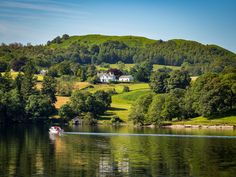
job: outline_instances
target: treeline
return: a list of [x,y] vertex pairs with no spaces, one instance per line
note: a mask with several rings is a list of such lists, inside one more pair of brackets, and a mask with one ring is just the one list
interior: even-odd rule
[[209,45],[203,45],[197,42],[181,40],[172,40],[168,41],[144,39],[140,40],[140,37],[130,37],[130,40],[125,37],[113,37],[90,35],[86,36],[70,37],[66,34],[61,37],[57,37],[45,45],[41,45],[33,46],[29,44],[25,46],[17,43],[8,45],[2,44],[0,47],[0,71],[4,71],[20,58],[25,57],[33,59],[36,66],[40,68],[48,68],[53,65],[67,60],[82,64],[87,64],[116,63],[120,61],[127,63],[139,63],[145,61],[155,64],[179,66],[184,66],[192,75],[197,75],[211,71],[219,73],[225,69],[223,68],[230,65],[232,66],[236,66],[236,55],[228,51],[217,46]]
[[0,123],[23,122],[32,122],[45,121],[49,116],[54,115],[56,110],[54,104],[56,101],[55,92],[56,94],[56,83],[55,79],[49,76],[45,76],[42,85],[42,89],[38,90],[36,87],[35,69],[33,64],[29,61],[25,66],[22,73],[20,72],[17,77],[13,79],[9,72],[3,73],[5,74],[0,74]]
[[[111,101],[111,93],[103,91],[98,91],[94,93],[90,93],[85,91],[81,91],[68,87],[69,83],[68,81],[71,79],[69,75],[62,75],[62,77],[58,79],[51,75],[50,71],[45,75],[42,84],[42,88],[37,88],[37,79],[35,75],[36,69],[33,63],[29,60],[20,70],[17,76],[13,79],[10,72],[0,73],[0,123],[6,124],[10,123],[33,122],[43,122],[48,121],[50,116],[57,115],[61,116],[64,120],[68,121],[77,116],[84,120],[84,123],[91,124],[95,124],[98,117],[103,114],[110,107]],[[69,96],[71,95],[69,103],[64,105],[57,111],[54,104],[57,101],[56,94],[64,95],[62,94]],[[62,72],[59,69],[58,72]],[[63,70],[68,68],[65,67]],[[65,74],[70,74],[68,73],[62,73]]]
[[219,116],[229,113],[236,109],[236,70],[234,69],[222,72],[221,74],[207,73],[201,76],[190,85],[190,78],[186,71],[182,71],[158,70],[152,74],[150,85],[154,93],[149,94],[142,96],[133,104],[129,118],[135,124],[143,125],[148,124],[160,124],[164,121],[171,121],[174,119],[180,120],[189,119],[199,116],[204,116],[208,118]]

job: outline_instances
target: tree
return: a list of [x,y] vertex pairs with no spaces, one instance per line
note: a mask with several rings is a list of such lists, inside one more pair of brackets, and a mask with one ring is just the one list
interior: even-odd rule
[[60,63],[56,66],[58,67],[56,68],[59,75],[72,75],[72,72],[71,67],[72,63],[69,61],[64,61]]
[[123,86],[123,91],[121,92],[129,92],[130,90],[128,86]]
[[171,72],[170,71],[170,75],[168,79],[167,80],[167,90],[169,91],[173,89],[178,88],[184,89],[188,86],[190,85],[191,79],[187,71],[183,70],[175,70]]
[[122,71],[124,71],[125,67],[125,63],[121,61],[117,62],[117,68]]
[[165,120],[165,119],[162,114],[163,106],[164,108],[165,99],[165,95],[155,95],[153,98],[151,103],[149,107],[148,108],[147,119],[149,123],[154,124],[159,124],[163,121]]
[[0,123],[8,123],[14,121],[19,121],[17,122],[23,121],[24,115],[24,108],[22,104],[21,103],[20,97],[16,89],[14,89],[8,92],[2,92],[4,91],[0,90]]
[[115,68],[111,68],[107,70],[107,73],[111,73],[115,75],[116,79],[119,79],[120,76],[124,74],[123,73],[121,70]]
[[21,58],[12,61],[11,66],[14,71],[23,71],[23,67],[27,64],[28,60],[28,58],[24,57],[19,57]]
[[149,62],[144,62],[140,64],[136,64],[133,68],[132,66],[130,73],[135,77],[133,78],[137,81],[144,82],[148,82],[150,78],[151,73],[153,69],[153,65]]
[[8,62],[0,60],[0,72],[5,72],[8,68]]
[[69,103],[71,107],[75,113],[76,115],[80,115],[83,112],[87,112],[87,109],[86,100],[89,95],[90,95],[92,94],[88,92],[76,91],[74,92],[73,93],[70,98],[70,103]]
[[163,104],[163,109],[161,113],[164,119],[167,120],[171,121],[173,118],[177,118],[179,120],[183,120],[181,119],[185,118],[185,110],[183,104],[183,99],[185,94],[185,90],[183,89],[178,89],[178,88],[170,91],[170,93],[166,94],[165,98],[165,102]]
[[191,95],[192,109],[199,115],[210,117],[214,116],[221,115],[232,110],[232,108],[235,103],[236,102],[231,99],[235,97],[234,96],[232,90],[232,89],[228,83],[223,78],[216,74],[214,74],[208,73],[201,76],[197,79],[189,90],[187,95]]
[[202,89],[201,93],[202,93],[199,98],[198,110],[195,110],[199,113],[204,116],[208,117],[217,115],[221,115],[231,110],[231,88],[226,84],[221,82],[221,80],[217,77],[216,77],[206,84],[204,86]]
[[131,122],[132,120],[134,124],[143,125],[148,122],[146,118],[149,105],[151,104],[153,95],[151,94],[147,94],[149,95],[140,96],[134,104],[132,105],[130,114],[129,115],[129,119]]
[[96,100],[100,102],[100,104],[104,106],[105,110],[109,108],[111,104],[112,100],[111,99],[111,95],[109,93],[102,90],[99,90],[94,93],[94,98],[95,96]]
[[98,45],[92,45],[90,50],[91,54],[95,55],[99,53],[99,49],[100,50]]
[[59,116],[62,118],[66,119],[67,120],[72,120],[70,119],[74,118],[75,114],[72,108],[69,104],[65,104],[61,106],[58,112]]
[[84,112],[83,117],[82,115],[84,122],[83,120],[83,124],[91,125],[95,125],[97,122],[95,118],[93,113],[89,112],[85,113]]
[[152,90],[156,93],[166,93],[167,89],[167,81],[170,76],[169,77],[169,73],[172,71],[168,68],[164,68],[153,72],[150,78],[150,82],[149,84]]
[[67,34],[63,34],[62,37],[63,40],[65,40],[69,39],[69,35]]
[[33,62],[28,62],[24,68],[24,75],[22,80],[21,91],[22,96],[26,102],[26,100],[27,100],[29,96],[34,94],[37,93],[36,88],[36,77],[34,76],[35,72],[35,68],[33,64],[31,63]]
[[42,88],[41,92],[49,97],[51,101],[51,103],[55,103],[57,101],[56,97],[55,93],[56,95],[56,88],[57,84],[55,79],[53,77],[49,76],[44,76],[43,82],[42,84]]
[[93,114],[95,118],[102,114],[107,110],[111,103],[111,95],[103,91],[98,91],[93,94],[88,92],[80,91],[74,91],[71,97],[69,104],[73,111],[76,115],[82,115],[89,112]]
[[37,121],[38,120],[44,120],[50,116],[54,113],[55,113],[55,108],[51,103],[51,101],[47,96],[43,95],[30,95],[27,100],[26,103],[25,109],[28,119],[32,119]]
[[11,88],[12,90],[14,86],[13,85],[13,80],[9,72],[6,72],[6,73],[2,75],[0,72],[0,90],[5,91],[3,92],[7,92],[11,90]]

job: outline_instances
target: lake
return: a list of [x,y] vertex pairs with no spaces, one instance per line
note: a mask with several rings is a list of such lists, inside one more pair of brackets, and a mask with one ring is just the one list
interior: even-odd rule
[[[164,129],[121,127],[110,127],[106,126],[92,127],[64,127],[66,132],[94,132],[99,134],[66,134],[60,137],[49,136],[48,131],[49,126],[13,126],[9,128],[0,127],[0,177],[27,177],[31,176],[40,177],[48,177],[53,176],[60,177],[89,176],[87,177],[102,176],[106,177],[115,176],[175,176],[183,177],[187,176],[198,177],[235,177],[236,173],[236,139],[230,136],[236,136],[236,130],[200,130],[182,129],[178,130]],[[145,134],[158,134],[158,136],[149,136]],[[177,135],[195,135],[189,137]],[[147,136],[137,136],[144,134]],[[112,134],[103,134],[105,133],[114,133]]]

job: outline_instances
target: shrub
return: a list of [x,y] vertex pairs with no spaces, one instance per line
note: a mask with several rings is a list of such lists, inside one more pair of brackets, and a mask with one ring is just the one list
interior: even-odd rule
[[111,121],[112,124],[118,123],[122,122],[122,121],[119,116],[113,116],[110,121]]
[[122,93],[123,92],[129,92],[130,90],[131,89],[127,86],[124,86],[123,89]]

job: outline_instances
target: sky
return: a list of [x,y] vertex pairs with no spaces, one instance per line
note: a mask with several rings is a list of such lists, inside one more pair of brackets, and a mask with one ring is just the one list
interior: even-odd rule
[[153,39],[160,39],[164,40],[175,39],[184,39],[197,41],[206,44],[215,44],[232,51],[236,53],[236,0],[0,0],[0,43],[7,43],[20,42],[24,44],[28,43],[35,44],[45,44],[47,41],[64,34],[75,35],[97,34],[112,35],[129,35],[142,36]]

